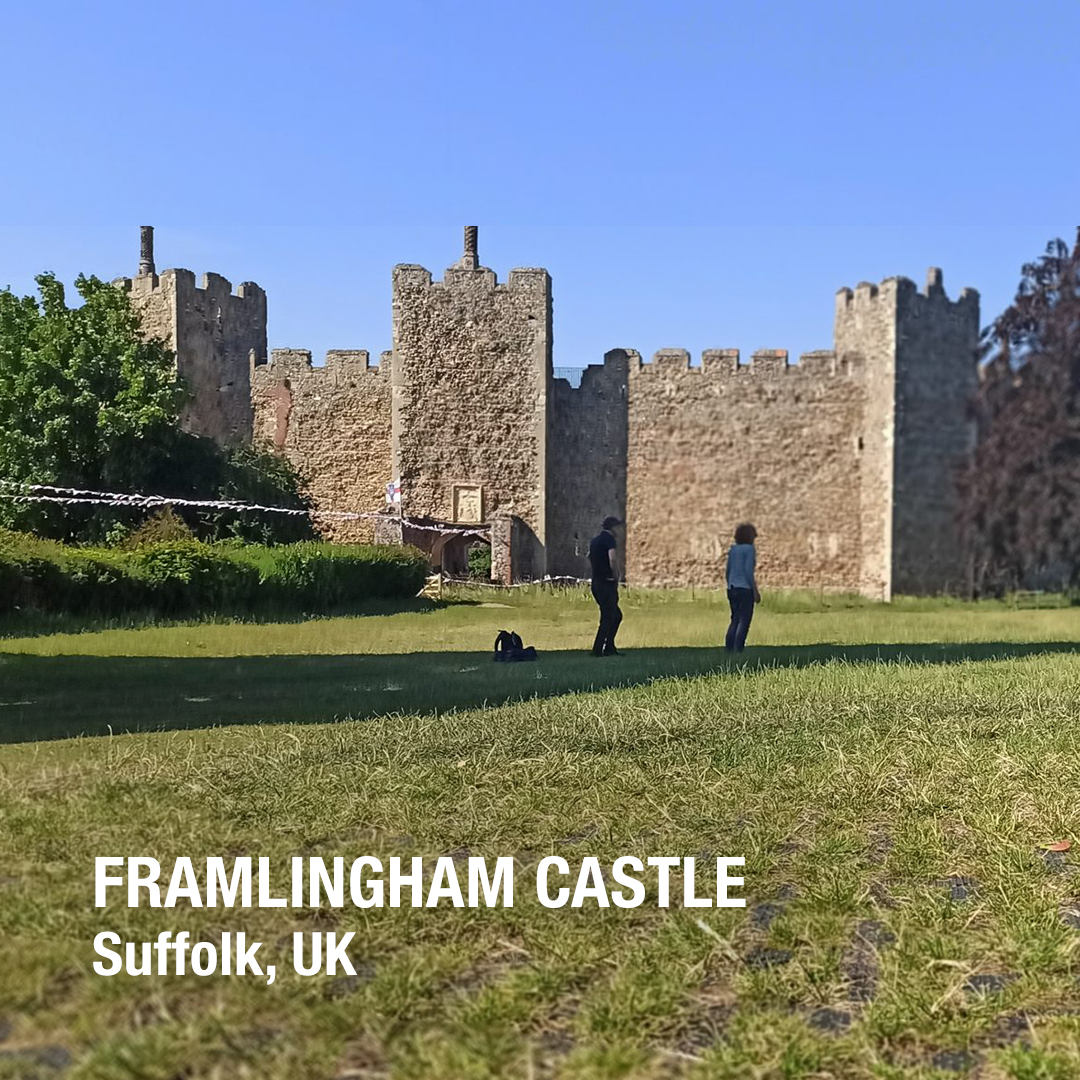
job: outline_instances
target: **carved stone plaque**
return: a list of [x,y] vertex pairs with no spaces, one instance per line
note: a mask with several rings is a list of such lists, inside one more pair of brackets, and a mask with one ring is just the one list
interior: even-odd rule
[[453,485],[453,519],[455,523],[476,524],[483,522],[482,488],[478,485]]

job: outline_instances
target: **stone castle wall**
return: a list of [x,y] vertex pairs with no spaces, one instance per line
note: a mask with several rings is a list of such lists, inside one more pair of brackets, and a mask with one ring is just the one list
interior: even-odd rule
[[979,297],[973,289],[964,289],[955,303],[945,295],[941,270],[931,270],[923,293],[917,292],[913,283],[903,278],[898,293],[896,379],[896,420],[893,536],[894,554],[893,590],[906,594],[966,591],[969,586],[969,563],[958,541],[957,520],[960,508],[958,474],[975,446],[976,433],[972,407],[978,383]]
[[[256,367],[251,375],[255,441],[285,455],[305,480],[305,488],[317,509],[365,513],[377,513],[385,507],[385,486],[392,478],[390,353],[383,353],[381,364],[371,365],[367,351],[336,350],[327,352],[325,366],[313,367],[310,351],[274,349],[270,363]],[[340,521],[316,519],[322,535],[339,542],[369,542],[375,537],[371,520]]]
[[893,593],[927,593],[964,591],[968,565],[960,546],[957,524],[959,505],[957,474],[972,447],[975,433],[968,413],[978,379],[976,352],[979,329],[978,293],[966,288],[955,303],[945,296],[941,271],[931,268],[923,294],[907,277],[890,278],[877,287],[866,282],[836,294],[835,342],[840,357],[864,362],[869,373],[866,412],[862,429],[864,466],[860,494],[864,557],[862,592],[887,599]]
[[596,535],[603,519],[610,515],[626,517],[628,421],[627,383],[629,367],[637,361],[637,354],[621,349],[606,353],[603,365],[591,365],[584,371],[578,389],[563,379],[553,379],[549,413],[547,573],[581,578],[589,574],[587,557],[590,538]]
[[687,351],[658,352],[651,363],[631,363],[629,373],[629,432],[627,506],[627,580],[636,585],[722,587],[725,559],[737,523],[751,519],[759,530],[759,577],[763,586],[857,591],[861,576],[862,538],[858,496],[861,464],[858,440],[866,394],[862,365],[840,362],[832,352],[810,353],[793,366],[783,351],[757,351],[749,364],[741,365],[737,350],[707,351],[700,367],[691,367]]
[[141,317],[145,334],[162,338],[177,354],[177,373],[192,393],[180,417],[185,429],[227,445],[246,443],[252,438],[252,422],[250,374],[252,352],[256,364],[265,363],[267,350],[266,319],[266,293],[257,285],[245,281],[233,292],[231,283],[219,274],[205,274],[198,288],[192,271],[172,268],[159,275],[151,273],[120,280]]
[[430,271],[402,264],[393,271],[393,433],[395,478],[402,484],[402,513],[407,517],[463,522],[509,515],[520,520],[522,541],[516,546],[517,573],[527,577],[545,573],[547,416],[547,395],[551,369],[551,285],[547,271],[528,269],[511,270],[508,282],[499,285],[492,270],[452,267],[441,282],[432,282]]
[[[758,527],[761,586],[857,591],[871,597],[964,590],[967,561],[958,541],[956,473],[974,445],[969,405],[977,385],[978,294],[967,289],[952,303],[934,269],[922,294],[904,277],[837,293],[833,351],[809,353],[793,365],[783,351],[759,351],[743,366],[736,350],[707,351],[697,367],[683,350],[661,351],[647,364],[632,350],[614,350],[584,372],[578,389],[552,375],[552,282],[544,269],[515,269],[504,284],[478,263],[475,228],[469,227],[464,257],[437,282],[422,266],[399,265],[393,273],[393,350],[375,367],[363,351],[332,351],[319,369],[305,351],[277,350],[266,365],[266,297],[260,287],[207,274],[200,289],[188,270],[153,271],[152,232],[144,228],[140,275],[123,280],[149,335],[160,336],[177,351],[177,369],[195,395],[183,416],[187,428],[226,444],[254,439],[286,455],[302,475],[317,508],[373,513],[384,509],[386,482],[400,480],[404,518],[498,526],[501,575],[508,537],[515,578],[587,574],[587,543],[608,513],[627,518],[625,576],[635,586],[722,586],[725,555],[737,522],[751,519]],[[337,540],[369,540],[373,526],[323,520],[323,532]]]
[[845,288],[837,292],[834,322],[834,343],[836,355],[843,364],[862,366],[866,374],[864,411],[856,438],[860,456],[859,490],[852,493],[860,519],[861,561],[858,591],[871,598],[886,599],[891,595],[893,549],[892,524],[895,367],[895,278],[878,285],[862,282],[853,290]]

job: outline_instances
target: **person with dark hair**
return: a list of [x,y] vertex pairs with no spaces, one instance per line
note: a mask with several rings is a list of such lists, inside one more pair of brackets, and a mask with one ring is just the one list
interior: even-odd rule
[[731,613],[731,620],[726,636],[725,647],[728,652],[739,652],[743,651],[756,604],[762,600],[755,579],[756,550],[754,545],[757,533],[755,527],[749,523],[742,523],[735,530],[734,543],[729,550],[726,569],[727,591]]
[[615,637],[623,617],[618,602],[618,585],[617,558],[613,556],[617,546],[615,531],[624,523],[616,517],[610,516],[603,519],[601,531],[590,543],[588,556],[591,568],[591,592],[599,608],[599,625],[592,651],[594,656],[608,656],[619,655],[615,645]]

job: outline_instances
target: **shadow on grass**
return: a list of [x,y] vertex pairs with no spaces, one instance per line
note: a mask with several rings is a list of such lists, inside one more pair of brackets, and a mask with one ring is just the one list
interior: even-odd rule
[[213,658],[42,656],[0,653],[0,744],[89,735],[197,728],[231,724],[328,721],[371,718],[396,713],[430,713],[495,705],[530,698],[648,683],[656,679],[779,667],[800,667],[837,660],[854,664],[885,662],[939,664],[1080,652],[1080,642],[985,642],[863,645],[758,646],[735,658],[716,648],[681,647],[633,649],[619,657],[599,659],[578,651],[545,651],[535,663],[495,665],[489,652],[424,652],[380,655],[260,656]]

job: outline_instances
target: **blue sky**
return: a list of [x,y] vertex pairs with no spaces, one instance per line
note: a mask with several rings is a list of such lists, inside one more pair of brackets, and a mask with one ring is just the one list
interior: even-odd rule
[[0,171],[0,283],[29,292],[35,272],[49,267],[69,282],[80,269],[110,277],[136,269],[139,222],[157,226],[157,263],[258,281],[269,291],[271,346],[386,348],[390,345],[390,270],[395,262],[419,262],[438,273],[459,255],[462,224],[479,222],[481,260],[503,276],[514,265],[544,265],[555,277],[555,363],[570,366],[599,360],[607,347],[786,348],[796,352],[829,346],[835,289],[902,273],[921,283],[929,265],[941,265],[950,294],[969,284],[981,290],[985,322],[1010,300],[1023,261],[1036,257],[1052,236],[1074,236],[1078,185],[1075,112],[1080,7],[1073,3],[907,2],[608,3],[364,2],[88,5],[45,1],[5,8],[0,90],[5,104]]

